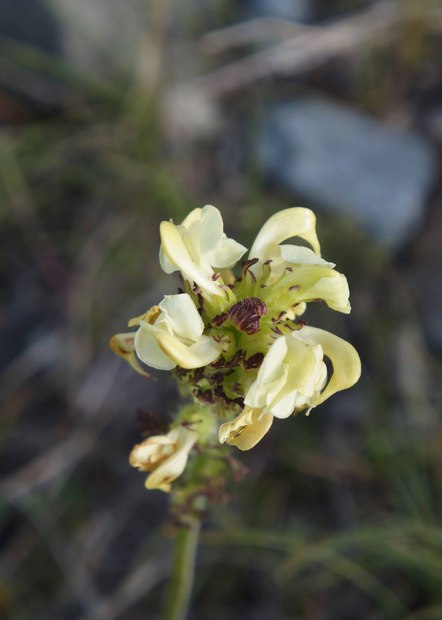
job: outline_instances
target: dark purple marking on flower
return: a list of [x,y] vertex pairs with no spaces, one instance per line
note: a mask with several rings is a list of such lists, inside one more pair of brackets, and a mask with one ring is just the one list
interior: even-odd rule
[[198,301],[199,306],[198,304],[197,310],[201,315],[204,310],[204,298],[201,290],[194,282],[193,292],[196,296]]
[[213,275],[212,273],[211,280],[214,281],[215,281],[219,279],[221,275],[220,273],[214,273]]
[[252,258],[243,262],[242,265],[244,275],[246,274],[251,267],[257,263],[259,259],[257,258]]
[[197,383],[204,378],[204,367],[201,367],[194,370],[194,382]]
[[244,359],[243,362],[244,367],[248,370],[253,369],[260,367],[264,358],[263,354],[258,352],[247,359]]
[[296,291],[300,289],[300,286],[298,285],[293,285],[289,287],[289,290],[292,291]]
[[283,335],[283,332],[277,327],[271,327],[271,331],[278,335]]
[[228,397],[225,392],[223,386],[223,377],[226,376],[219,372],[219,376],[212,376],[210,381],[211,385],[211,389],[202,389],[197,386],[193,391],[194,396],[199,400],[203,402],[212,404],[218,401],[226,405],[234,404],[244,408],[244,400],[242,397],[232,398]]
[[280,322],[283,317],[287,314],[286,311],[282,311],[276,318],[272,318],[271,321],[272,323],[276,323]]
[[208,377],[207,378],[210,384],[217,386],[222,384],[224,379],[224,378],[228,373],[217,372],[212,375]]
[[196,398],[204,403],[206,403],[210,404],[214,402],[213,393],[211,390],[203,390],[199,388],[193,389],[193,393]]
[[225,341],[225,337],[222,335],[213,335],[213,340],[218,343],[223,343]]
[[231,369],[240,364],[245,356],[245,352],[243,350],[239,349],[230,360],[226,360],[224,356],[220,356],[217,360],[210,364],[210,367],[220,369],[228,369],[229,372],[225,372],[223,376],[230,374],[230,368]]
[[284,271],[288,272],[292,272],[293,270],[294,269],[290,266],[287,266]]
[[274,261],[271,259],[266,260],[263,264],[263,266],[270,266],[270,264]]
[[228,317],[228,313],[226,312],[218,315],[213,318],[211,322],[213,326],[217,327],[221,327],[227,319]]
[[267,313],[267,308],[264,302],[255,296],[239,301],[228,310],[228,318],[239,330],[249,335],[257,333],[260,327],[259,323],[261,317]]
[[226,362],[226,368],[233,368],[240,363],[244,355],[244,350],[243,352],[240,348],[230,360]]
[[210,366],[214,368],[221,368],[225,366],[226,362],[226,361],[224,356],[220,356],[217,360],[211,363]]
[[254,271],[249,271],[251,267],[257,263],[259,259],[257,258],[252,258],[247,260],[242,263],[244,277],[248,272],[254,282],[256,282],[256,278],[254,273],[252,272]]

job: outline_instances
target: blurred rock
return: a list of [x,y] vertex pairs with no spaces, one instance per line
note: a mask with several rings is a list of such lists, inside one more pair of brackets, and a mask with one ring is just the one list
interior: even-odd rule
[[259,148],[263,167],[269,178],[284,185],[298,196],[301,195],[333,212],[350,216],[382,243],[393,249],[412,237],[421,225],[425,208],[425,199],[435,180],[436,172],[436,153],[430,144],[416,134],[400,131],[346,107],[311,98],[303,98],[291,103],[274,105],[267,113]]
[[426,122],[428,129],[432,136],[437,142],[442,143],[442,106],[436,106],[429,112],[427,117]]
[[[437,430],[438,418],[430,400],[429,380],[431,375],[429,365],[430,360],[421,327],[416,321],[409,320],[397,325],[394,337],[394,345],[392,349],[394,364],[394,373],[400,407],[400,418],[397,424],[408,427],[414,438],[429,439]],[[439,319],[434,326],[440,333],[441,323]]]
[[200,137],[210,137],[221,131],[223,126],[223,118],[217,103],[213,98],[208,97],[202,89],[195,89],[183,87],[179,85],[169,89],[164,96],[163,107],[163,113],[166,120],[165,129],[166,134],[171,141],[178,141],[182,142]]
[[[2,37],[2,51],[0,63],[1,71],[1,84],[4,89],[0,102],[0,122],[12,123],[30,118],[29,103],[34,107],[50,107],[59,102],[62,92],[58,85],[45,76],[43,72],[35,72],[28,69],[27,65],[33,54],[32,50],[40,51],[50,55],[59,55],[61,47],[60,34],[57,21],[51,13],[44,0],[0,0],[0,37]],[[24,63],[20,55],[24,51]],[[19,94],[19,99],[14,98]]]
[[308,21],[313,17],[314,11],[314,4],[313,0],[247,0],[246,4],[245,13],[248,18],[255,17],[275,17],[283,19],[298,21]]
[[132,70],[142,34],[146,32],[147,14],[146,4],[141,0],[81,0],[48,0],[48,4],[58,20],[62,34],[62,43],[63,51],[68,60],[81,69],[98,72],[109,72],[109,69],[117,69],[127,72]]
[[423,328],[431,352],[442,357],[442,305],[441,268],[442,263],[440,259],[432,264],[425,264],[415,269],[411,282],[411,286],[416,299],[422,321]]
[[59,49],[59,40],[57,23],[50,11],[48,9],[44,0],[0,0],[0,34],[7,37],[41,49],[50,53],[56,53]]

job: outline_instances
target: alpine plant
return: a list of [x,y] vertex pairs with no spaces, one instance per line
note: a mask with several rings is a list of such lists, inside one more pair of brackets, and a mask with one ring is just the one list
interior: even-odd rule
[[[308,325],[301,318],[309,302],[323,301],[330,309],[346,314],[350,312],[347,277],[335,270],[335,265],[321,257],[314,212],[304,208],[290,208],[274,214],[260,230],[247,257],[245,247],[225,235],[220,211],[211,205],[193,210],[180,225],[164,220],[160,226],[161,244],[159,258],[162,269],[169,274],[179,272],[183,284],[178,294],[166,296],[142,315],[130,320],[128,326],[137,330],[112,336],[111,349],[128,361],[138,373],[149,376],[144,366],[172,373],[191,403],[180,410],[163,434],[152,434],[132,449],[130,464],[147,473],[146,488],[169,492],[174,481],[188,470],[188,479],[178,481],[176,490],[191,495],[204,486],[207,497],[214,493],[214,480],[223,478],[225,467],[238,474],[240,467],[221,443],[245,450],[253,448],[266,434],[274,423],[302,412],[307,414],[335,393],[350,387],[359,380],[361,369],[359,356],[351,344],[327,331]],[[284,242],[294,237],[301,239],[310,247]]]

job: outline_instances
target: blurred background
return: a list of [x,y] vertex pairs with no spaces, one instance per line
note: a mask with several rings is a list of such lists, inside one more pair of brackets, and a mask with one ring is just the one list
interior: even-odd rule
[[316,210],[323,255],[349,278],[353,310],[349,318],[315,305],[305,319],[353,342],[362,357],[363,374],[358,386],[333,398],[310,415],[278,423],[254,451],[236,454],[250,474],[229,490],[229,501],[215,507],[203,533],[191,620],[394,620],[439,620],[442,616],[442,381],[442,217],[439,173],[442,141],[441,6],[434,0],[187,0],[0,0],[0,176],[1,382],[0,619],[144,620],[156,617],[170,568],[171,538],[167,520],[167,495],[143,490],[144,477],[128,466],[128,452],[141,439],[143,416],[147,411],[166,416],[177,408],[177,391],[165,372],[149,383],[109,352],[107,339],[167,292],[175,292],[176,280],[160,272],[158,222],[169,217],[179,223],[191,209],[210,203],[221,209],[228,234],[249,247],[259,227],[277,210],[300,205]]

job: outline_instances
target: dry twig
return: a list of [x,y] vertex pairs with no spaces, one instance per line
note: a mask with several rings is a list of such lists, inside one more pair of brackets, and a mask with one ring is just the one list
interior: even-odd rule
[[[201,98],[218,98],[248,87],[260,80],[275,77],[295,76],[312,69],[330,59],[343,54],[349,54],[368,45],[378,44],[391,37],[392,33],[404,18],[394,1],[386,0],[372,6],[368,9],[355,15],[341,19],[322,27],[304,28],[288,40],[224,66],[206,75],[195,78],[174,88],[171,96],[178,99],[185,97],[195,98],[195,93],[199,91]],[[442,23],[440,12],[434,11],[429,19],[433,28],[439,29]],[[226,46],[233,40],[239,41],[241,30],[238,34],[239,25],[236,30],[224,36]],[[220,32],[215,36],[215,47],[222,47]],[[213,36],[207,35],[204,41],[206,46],[208,41],[213,43]],[[251,34],[244,31],[243,25],[243,37],[248,38]]]

